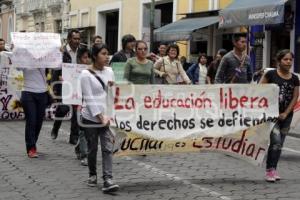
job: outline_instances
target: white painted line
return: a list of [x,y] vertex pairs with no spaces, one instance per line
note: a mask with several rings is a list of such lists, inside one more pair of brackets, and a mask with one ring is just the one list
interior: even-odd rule
[[300,141],[300,138],[292,137],[288,137],[290,141],[291,140],[295,140]]
[[169,172],[164,171],[149,164],[144,163],[133,159],[130,157],[126,156],[122,158],[127,159],[125,160],[130,161],[137,165],[145,168],[153,173],[161,175],[166,177],[171,180],[175,181],[179,181],[186,185],[190,186],[194,188],[194,190],[199,191],[199,190],[202,192],[207,193],[212,197],[218,198],[222,200],[232,200],[231,198],[223,195],[217,192],[193,183],[178,176],[174,174],[170,174]]
[[295,153],[300,154],[300,151],[289,148],[282,148],[282,150],[291,152]]

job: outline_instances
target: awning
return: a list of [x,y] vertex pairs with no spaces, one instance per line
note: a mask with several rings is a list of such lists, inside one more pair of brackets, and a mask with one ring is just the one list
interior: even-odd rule
[[237,26],[250,25],[255,25],[276,24],[283,23],[284,19],[284,5],[287,0],[236,0],[225,9],[224,9],[219,12],[220,19],[219,20],[219,28],[224,28]]
[[203,28],[216,23],[219,21],[217,16],[213,16],[211,17],[190,18],[183,19],[172,23],[155,30],[154,33],[154,40],[157,41],[183,41],[190,40],[192,37],[192,32],[198,29]]

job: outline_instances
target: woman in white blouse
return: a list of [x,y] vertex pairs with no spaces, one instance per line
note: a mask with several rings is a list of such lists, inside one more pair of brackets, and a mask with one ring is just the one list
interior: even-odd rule
[[106,107],[107,109],[106,98],[107,94],[105,88],[109,85],[113,84],[114,78],[114,74],[112,70],[108,65],[109,59],[109,53],[106,45],[102,44],[94,45],[92,49],[92,66],[88,69],[82,71],[80,78],[81,89],[82,89],[83,104],[81,113],[82,117],[82,121],[81,125],[84,129],[88,146],[88,163],[89,173],[88,186],[97,186],[97,166],[96,168],[97,161],[98,141],[100,136],[102,156],[102,164],[103,182],[104,180],[102,191],[105,192],[116,192],[120,187],[112,182],[112,165],[114,137],[109,128],[110,121],[109,117],[105,115]]
[[191,82],[189,78],[184,70],[180,61],[178,58],[179,54],[179,49],[178,45],[174,44],[172,44],[168,46],[167,51],[167,56],[160,58],[154,65],[154,72],[162,78],[165,79],[166,84],[190,84]]

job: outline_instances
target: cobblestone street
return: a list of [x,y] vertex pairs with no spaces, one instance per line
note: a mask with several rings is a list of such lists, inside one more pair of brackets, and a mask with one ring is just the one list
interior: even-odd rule
[[[264,169],[248,165],[247,163],[228,156],[213,153],[191,154],[183,154],[148,156],[124,157],[115,158],[114,165],[114,171],[115,180],[120,186],[120,191],[114,196],[101,193],[102,183],[100,179],[97,189],[88,187],[85,182],[88,176],[88,167],[81,166],[74,153],[74,147],[68,144],[68,131],[69,123],[64,123],[57,140],[53,141],[50,137],[51,122],[45,122],[38,144],[38,150],[41,156],[37,159],[30,159],[25,155],[24,136],[24,121],[15,122],[1,122],[0,134],[2,138],[0,142],[0,200],[42,200],[54,199],[58,200],[75,199],[81,200],[106,199],[141,199],[145,200],[150,199],[183,199],[188,200],[192,199],[207,200],[228,200],[232,199],[259,200],[273,199],[280,200],[295,200],[300,199],[300,156],[299,139],[290,137],[287,140],[286,147],[279,165],[279,171],[283,180],[274,184],[264,182]],[[99,156],[98,170],[101,175],[101,156]]]

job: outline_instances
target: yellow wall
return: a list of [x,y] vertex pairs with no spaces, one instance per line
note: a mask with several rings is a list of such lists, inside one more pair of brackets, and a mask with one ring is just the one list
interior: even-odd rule
[[[189,7],[188,0],[177,0],[177,14],[187,13],[189,11]],[[186,15],[177,15],[176,18],[179,19],[185,16]]]
[[[193,12],[197,12],[210,10],[209,9],[209,0],[194,0],[193,3]],[[234,1],[232,0],[220,0],[219,3],[219,9],[222,9],[226,7],[231,3]]]
[[220,3],[219,7],[220,5],[220,9],[222,9],[226,7],[234,1],[232,0],[221,0]]
[[[177,14],[184,13],[188,13],[189,11],[189,4],[188,6],[189,1],[187,0],[178,0],[177,3]],[[177,43],[180,49],[180,56],[185,56],[186,58],[187,54],[187,50],[188,44],[187,46],[187,41],[180,41]],[[186,15],[177,15],[177,20],[178,20],[185,16]]]
[[209,0],[194,0],[193,5],[193,12],[197,12],[210,10],[209,9]]
[[122,10],[121,23],[121,35],[123,35],[129,33],[133,34],[134,36],[139,37],[139,18],[140,0],[86,0],[82,1],[76,0],[72,0],[70,1],[71,5],[71,11],[84,9],[89,8],[90,10],[90,25],[92,26],[96,26],[97,8],[98,7],[105,4],[108,4],[116,2],[122,2]]
[[140,39],[139,36],[139,30],[142,25],[138,24],[140,23],[139,19],[140,21],[139,15],[140,17],[140,0],[124,0],[123,3],[123,9],[122,22],[121,35],[128,34],[130,33],[131,34]]
[[[76,0],[71,0],[71,11],[84,9],[89,8],[90,10],[90,26],[96,26],[96,19],[97,15],[96,11],[97,7],[102,6],[100,5],[117,2],[122,2],[122,14],[120,24],[121,22],[121,35],[128,34],[128,33],[133,34],[136,38],[140,39],[139,36],[141,24],[140,24],[140,15],[143,13],[140,13],[140,0],[86,0],[82,1]],[[192,12],[208,11],[209,7],[209,0],[193,0],[192,8]],[[189,13],[189,0],[177,0],[177,7],[176,14],[183,13]],[[187,41],[183,41],[179,43],[181,55],[187,55]],[[220,0],[220,9],[221,9],[229,5],[233,0]],[[177,21],[185,15],[176,15]]]
[[[104,0],[86,0],[82,1],[74,0],[70,0],[71,8],[71,12],[76,10],[80,11],[78,12],[78,16],[81,9],[91,8],[90,9],[90,24],[91,26],[95,26],[96,24],[96,8],[99,3],[103,1]],[[77,19],[79,20],[79,15]]]

